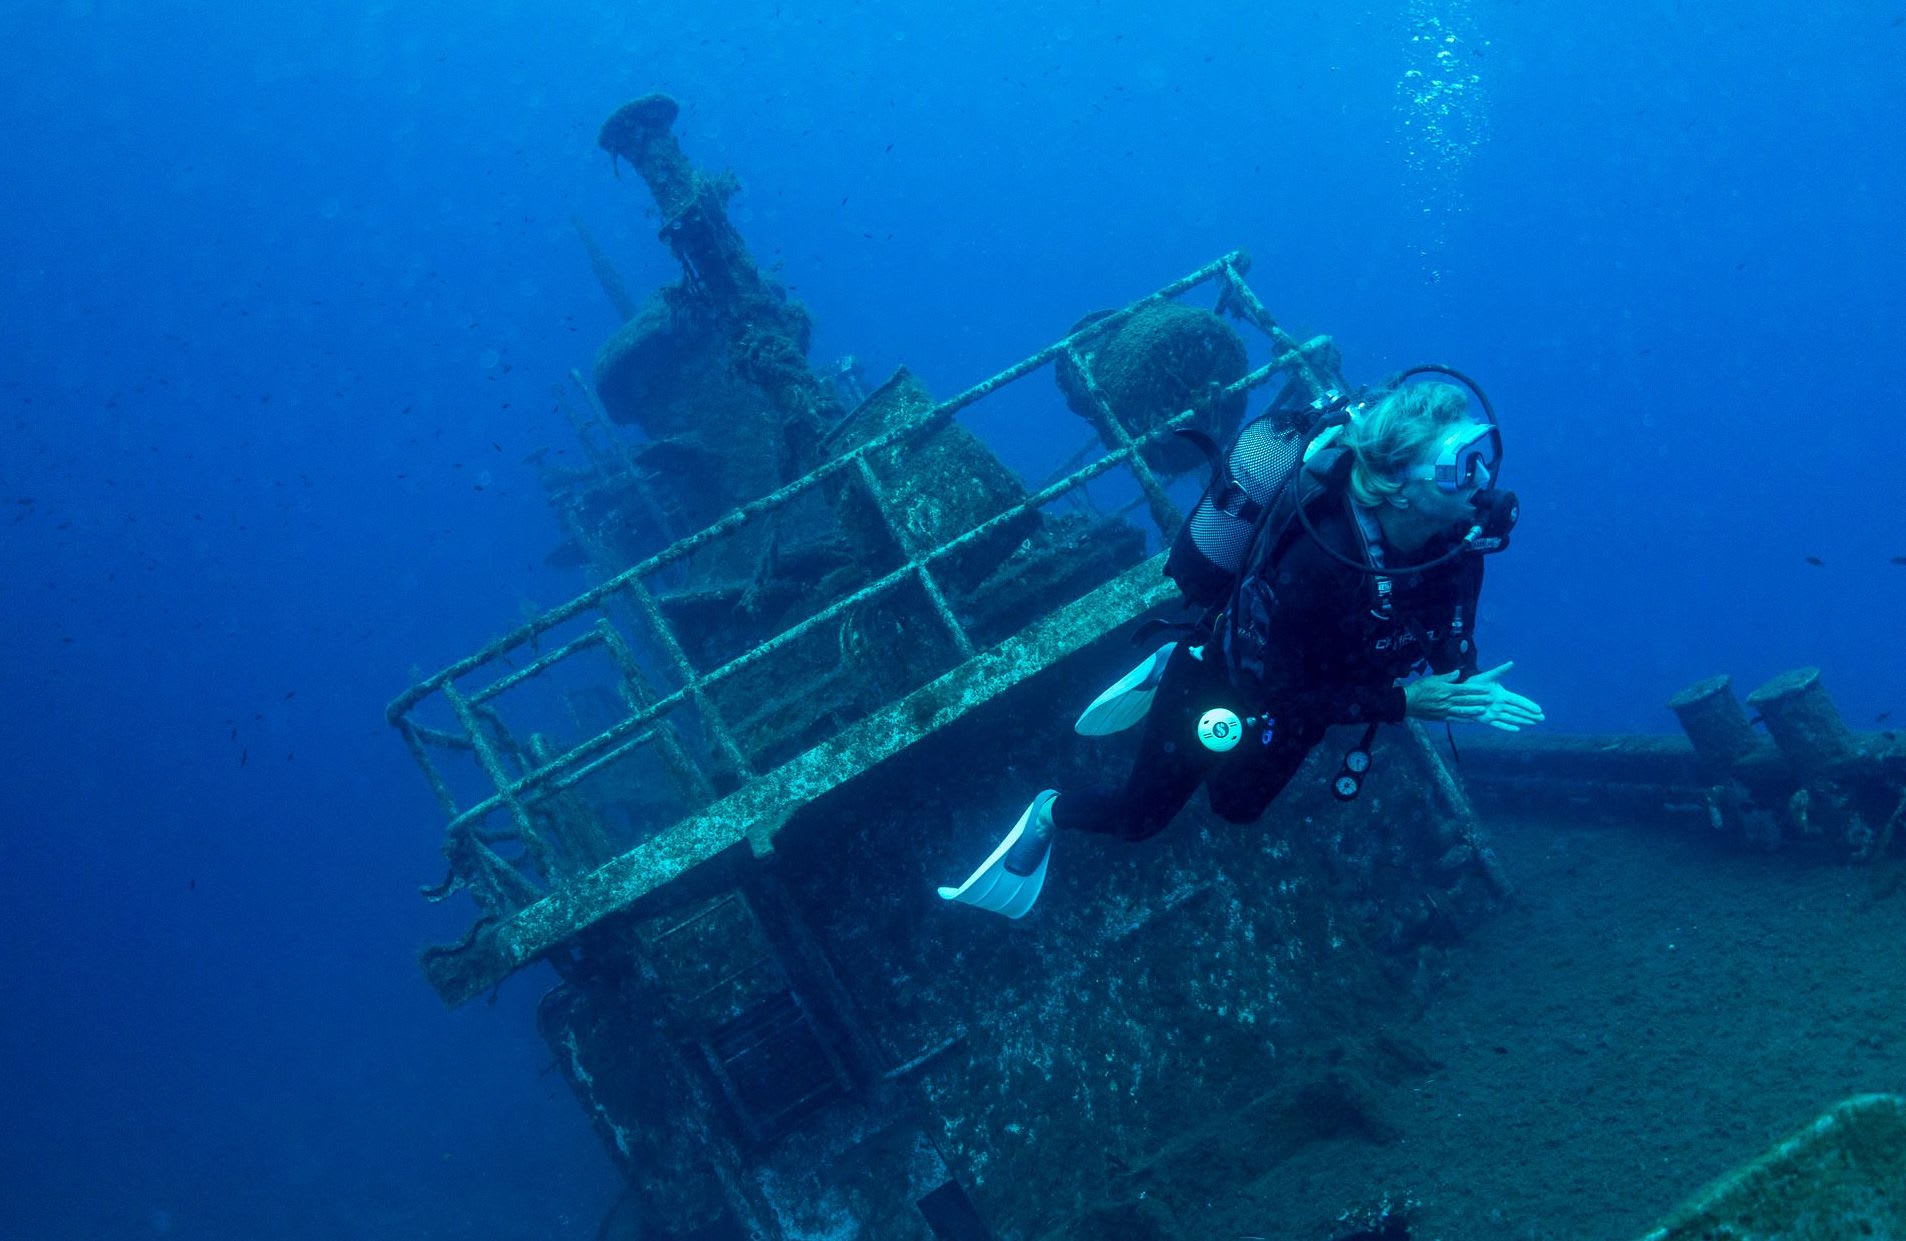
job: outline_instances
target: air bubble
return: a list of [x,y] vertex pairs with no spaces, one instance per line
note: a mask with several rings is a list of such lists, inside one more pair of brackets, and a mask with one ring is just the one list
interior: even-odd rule
[[1409,0],[1407,15],[1409,34],[1403,48],[1405,63],[1397,83],[1397,108],[1399,128],[1412,138],[1405,151],[1406,189],[1417,199],[1424,232],[1412,242],[1432,280],[1441,277],[1435,258],[1445,245],[1450,224],[1466,211],[1465,182],[1467,169],[1488,133],[1487,99],[1479,73],[1462,74],[1456,66],[1469,63],[1461,51],[1465,44],[1485,48],[1489,42],[1477,39],[1468,0]]

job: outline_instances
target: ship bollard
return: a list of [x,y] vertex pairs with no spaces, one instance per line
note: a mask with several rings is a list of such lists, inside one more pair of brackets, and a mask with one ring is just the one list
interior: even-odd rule
[[1859,754],[1853,737],[1821,683],[1819,668],[1808,667],[1791,671],[1772,678],[1749,695],[1746,704],[1760,714],[1771,737],[1802,779],[1829,778]]
[[1735,763],[1762,745],[1738,698],[1731,690],[1731,678],[1724,674],[1705,679],[1687,687],[1672,697],[1666,705],[1675,713],[1703,766],[1716,775],[1725,775]]

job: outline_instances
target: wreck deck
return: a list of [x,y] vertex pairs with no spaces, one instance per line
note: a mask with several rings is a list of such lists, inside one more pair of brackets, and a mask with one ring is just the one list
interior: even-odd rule
[[[764,855],[795,810],[1170,598],[1174,590],[1160,574],[1161,554],[1141,554],[1073,598],[1041,599],[1038,615],[1006,638],[983,644],[954,606],[944,570],[963,553],[1020,531],[1044,509],[1113,470],[1128,470],[1160,539],[1175,533],[1181,515],[1144,453],[1208,408],[1282,377],[1321,390],[1328,382],[1312,360],[1329,352],[1327,337],[1300,344],[1279,329],[1243,278],[1244,257],[1234,252],[1073,333],[946,401],[922,410],[910,390],[894,394],[902,418],[789,484],[643,560],[407,690],[386,708],[447,813],[448,878],[425,894],[436,900],[466,889],[485,914],[461,943],[425,951],[424,970],[447,1003],[460,1004],[675,878],[742,843]],[[653,580],[751,523],[771,523],[802,499],[851,490],[872,507],[906,559],[716,668],[700,670]],[[724,683],[904,587],[919,591],[914,623],[934,627],[959,657],[957,664],[777,765],[760,770],[719,692]],[[924,521],[894,485],[961,410],[1058,360],[1072,367],[1100,408],[1099,428],[1121,445],[965,529]],[[1204,401],[1138,436],[1130,435],[1093,383],[1091,348],[1139,312],[1214,281],[1268,338],[1274,356]],[[521,740],[494,702],[583,656],[607,655],[625,712],[611,725],[556,754],[536,735]],[[565,866],[603,836],[574,803],[585,780],[650,746],[690,811],[632,847],[589,866]],[[436,759],[445,751],[472,756],[491,787],[471,804],[459,804]],[[1048,568],[1020,570],[1049,584],[1072,585],[1050,563],[1092,555],[1075,540],[1050,549]],[[426,725],[421,714],[432,703],[449,711],[448,726]],[[677,684],[658,688],[656,662]],[[525,667],[511,664],[524,651],[535,656]],[[798,694],[780,708],[799,710]],[[546,636],[559,644],[538,654]]]

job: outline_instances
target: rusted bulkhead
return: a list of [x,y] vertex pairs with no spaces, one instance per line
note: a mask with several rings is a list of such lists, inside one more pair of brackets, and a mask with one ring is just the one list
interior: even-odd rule
[[1116,639],[1020,688],[798,813],[765,861],[738,852],[592,935],[589,964],[545,999],[542,1030],[643,1205],[624,1207],[661,1235],[798,1238],[1113,1237],[1162,1181],[1188,1185],[1218,1174],[1207,1157],[1221,1146],[1224,1176],[1250,1176],[1314,1139],[1388,1140],[1383,1093],[1423,1067],[1383,1024],[1420,1001],[1440,976],[1442,953],[1497,901],[1486,844],[1425,786],[1408,732],[1379,747],[1372,785],[1348,808],[1326,793],[1336,757],[1313,762],[1265,822],[1245,829],[1192,809],[1165,836],[1138,846],[1088,839],[1061,840],[1040,906],[1017,924],[938,901],[932,887],[967,868],[1043,779],[1075,787],[1119,768],[1130,745],[1085,742],[1023,721],[1052,718],[1054,702],[1083,701],[1129,654]]

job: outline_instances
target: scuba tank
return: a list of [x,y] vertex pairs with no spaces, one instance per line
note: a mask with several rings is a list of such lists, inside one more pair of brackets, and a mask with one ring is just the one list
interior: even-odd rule
[[1220,455],[1209,439],[1198,435],[1214,465],[1213,477],[1174,539],[1163,572],[1192,604],[1210,610],[1225,604],[1243,570],[1262,521],[1297,474],[1307,447],[1321,427],[1344,409],[1348,398],[1331,388],[1293,416],[1275,418],[1275,407],[1240,428],[1229,450]]

